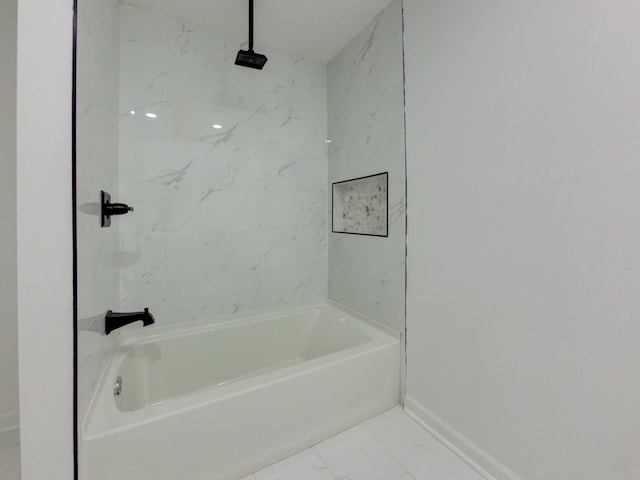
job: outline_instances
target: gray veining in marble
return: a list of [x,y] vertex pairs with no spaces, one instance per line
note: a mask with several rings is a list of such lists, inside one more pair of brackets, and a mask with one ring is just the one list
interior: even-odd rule
[[329,297],[388,325],[398,331],[404,332],[405,257],[405,177],[402,42],[402,4],[396,0],[341,51],[328,65],[329,171],[329,181],[334,182],[371,175],[381,172],[389,171],[389,213],[388,238],[331,233],[329,243]]
[[328,190],[327,186],[326,103],[326,66],[279,51],[264,51],[270,61],[262,72],[235,66],[233,60],[242,40],[123,4],[121,10],[120,117],[120,198],[135,207],[135,213],[120,219],[121,307],[126,310],[150,306],[159,325],[261,308],[318,301],[327,296]]

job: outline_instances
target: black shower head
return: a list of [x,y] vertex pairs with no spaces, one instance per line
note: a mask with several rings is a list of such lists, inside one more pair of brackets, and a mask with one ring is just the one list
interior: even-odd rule
[[267,58],[265,55],[259,54],[251,50],[240,50],[237,55],[235,62],[236,65],[238,65],[261,70],[267,62]]
[[249,43],[248,50],[240,50],[237,55],[235,63],[237,65],[261,70],[267,62],[267,57],[261,54],[255,53],[253,49],[253,0],[249,0]]

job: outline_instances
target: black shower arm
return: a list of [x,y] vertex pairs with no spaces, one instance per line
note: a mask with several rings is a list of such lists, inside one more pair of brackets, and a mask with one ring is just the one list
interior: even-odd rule
[[253,53],[253,40],[254,18],[254,4],[253,0],[249,0],[249,45],[248,50]]

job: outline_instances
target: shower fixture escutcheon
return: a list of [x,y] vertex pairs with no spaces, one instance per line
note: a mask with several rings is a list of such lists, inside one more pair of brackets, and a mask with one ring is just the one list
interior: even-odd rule
[[101,227],[109,227],[111,224],[111,216],[116,215],[122,215],[134,210],[134,208],[127,205],[123,203],[111,203],[111,195],[105,191],[101,191],[101,199],[100,203],[101,207]]
[[117,396],[121,395],[122,391],[122,387],[123,385],[121,376],[118,376],[115,381],[113,387],[114,395]]

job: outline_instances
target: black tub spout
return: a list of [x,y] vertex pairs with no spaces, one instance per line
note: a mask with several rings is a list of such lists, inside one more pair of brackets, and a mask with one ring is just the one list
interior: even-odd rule
[[117,313],[109,310],[105,317],[105,334],[107,335],[114,330],[134,322],[139,321],[143,321],[143,326],[147,326],[151,324],[155,323],[154,319],[148,308],[146,308],[141,312]]

